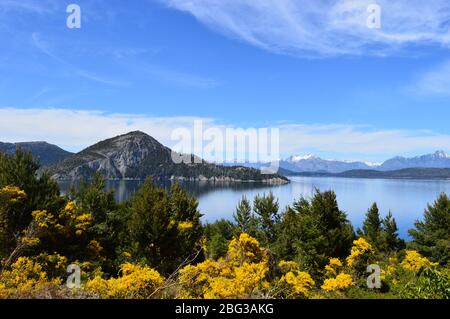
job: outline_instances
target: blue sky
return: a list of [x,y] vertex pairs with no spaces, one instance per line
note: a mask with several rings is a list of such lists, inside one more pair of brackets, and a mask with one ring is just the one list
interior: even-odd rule
[[202,118],[211,125],[241,127],[281,127],[283,155],[313,153],[329,158],[354,159],[379,161],[394,155],[416,155],[442,149],[450,151],[450,131],[448,123],[450,116],[450,5],[443,0],[417,1],[377,1],[382,9],[382,27],[378,31],[366,27],[367,5],[375,1],[337,0],[333,1],[291,0],[276,1],[238,0],[229,1],[209,0],[73,0],[82,10],[82,29],[68,29],[66,8],[70,1],[56,0],[0,0],[0,141],[46,140],[75,151],[101,139],[135,129],[144,130],[170,146],[169,133],[175,127],[191,124],[193,118]]

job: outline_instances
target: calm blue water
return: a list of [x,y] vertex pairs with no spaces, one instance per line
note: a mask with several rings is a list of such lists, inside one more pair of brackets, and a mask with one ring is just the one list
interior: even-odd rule
[[[432,203],[442,191],[450,195],[450,181],[399,180],[379,179],[359,179],[316,177],[292,177],[290,184],[270,187],[265,185],[244,183],[236,184],[184,183],[184,187],[198,198],[200,211],[204,214],[204,221],[212,222],[221,218],[230,219],[239,200],[245,195],[251,200],[257,195],[272,191],[279,200],[281,211],[295,200],[302,196],[311,197],[315,189],[326,190],[335,190],[340,209],[346,212],[350,220],[356,228],[361,225],[367,210],[375,200],[383,217],[390,209],[397,221],[400,235],[404,238],[408,238],[407,230],[413,227],[414,221],[421,218],[427,203]],[[107,187],[116,190],[116,200],[123,201],[131,197],[141,183],[136,181],[109,181]],[[68,183],[61,183],[62,191],[67,191],[70,186]],[[169,187],[168,182],[160,186]]]

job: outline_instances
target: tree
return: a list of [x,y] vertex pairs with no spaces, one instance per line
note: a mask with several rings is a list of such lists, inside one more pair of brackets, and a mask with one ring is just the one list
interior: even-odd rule
[[438,262],[443,265],[449,263],[450,259],[450,199],[447,195],[443,193],[438,198],[433,205],[429,205],[425,211],[423,221],[415,221],[415,229],[409,230],[409,233],[413,239],[410,244],[411,248],[416,250],[433,261]]
[[[116,272],[114,262],[117,257],[118,249],[121,245],[119,234],[124,230],[126,224],[122,221],[119,225],[118,213],[119,205],[116,203],[113,190],[106,191],[106,179],[99,173],[95,173],[91,181],[87,182],[83,180],[80,183],[78,189],[72,188],[70,198],[77,203],[77,205],[82,212],[89,213],[92,217],[92,223],[87,232],[95,238],[102,248],[102,254],[104,262],[101,265],[103,270],[109,272]],[[119,213],[126,215],[122,209]]]
[[276,246],[278,252],[282,258],[287,258],[296,260],[316,278],[320,276],[320,270],[326,266],[330,257],[343,258],[349,254],[353,239],[355,237],[352,225],[347,219],[345,213],[339,210],[336,199],[335,193],[331,191],[323,192],[316,190],[313,198],[309,201],[303,197],[295,202],[292,207],[287,209],[285,214],[283,214],[278,230],[279,235]]
[[259,196],[259,195],[255,197],[253,207],[254,207],[254,211],[257,216],[258,227],[260,232],[259,236],[261,237],[260,240],[264,245],[269,245],[275,241],[276,231],[276,224],[279,220],[278,209],[279,211],[279,205],[278,201],[274,196],[272,192],[267,195]]
[[196,198],[190,195],[176,182],[171,188],[169,194],[169,213],[173,221],[175,221],[178,225],[177,229],[178,231],[178,235],[179,255],[177,259],[181,263],[186,258],[196,252],[196,248],[195,247],[199,245],[203,234],[203,228],[201,222],[202,215],[198,209],[198,202]]
[[247,198],[244,195],[242,199],[238,204],[236,208],[236,212],[232,215],[236,223],[236,230],[238,234],[243,233],[247,233],[252,236],[256,236],[256,221],[254,216],[252,213],[252,208]]
[[405,244],[404,240],[400,239],[398,235],[398,229],[397,224],[395,220],[392,215],[390,210],[388,214],[382,221],[382,249],[386,252],[394,251],[398,251],[405,248]]
[[201,215],[197,209],[197,201],[186,193],[182,188],[176,185],[171,189],[170,194],[161,188],[156,187],[150,177],[137,192],[131,202],[130,208],[130,218],[128,224],[128,228],[131,238],[131,245],[135,258],[148,264],[165,274],[172,272],[178,266],[190,257],[196,254],[196,246],[200,246],[200,239],[202,235],[200,219]]
[[208,258],[217,259],[225,256],[227,252],[229,242],[233,239],[233,235],[236,231],[235,230],[235,226],[229,221],[221,219],[211,224],[208,224],[205,226],[204,233],[207,239],[207,248],[206,250]]
[[[21,234],[28,226],[32,219],[32,212],[38,210],[59,211],[64,205],[64,200],[60,197],[58,185],[47,173],[43,172],[38,176],[39,165],[33,158],[30,152],[23,152],[17,147],[15,154],[10,156],[0,152],[0,189],[4,195],[0,195],[0,258],[7,256],[13,251]],[[24,193],[20,198],[20,203],[12,197],[20,195],[19,193]]]
[[169,200],[167,192],[154,186],[151,179],[147,179],[140,189],[137,191],[132,200],[130,209],[131,211],[128,226],[128,230],[131,237],[133,254],[137,259],[157,269],[162,272],[169,272],[173,266],[173,259],[178,250],[177,233],[177,224],[171,221],[171,217],[169,213]]
[[364,219],[362,230],[358,230],[358,234],[366,238],[371,244],[377,248],[379,248],[381,244],[381,237],[382,225],[379,213],[379,210],[376,203],[373,203],[369,209],[366,214],[365,221]]

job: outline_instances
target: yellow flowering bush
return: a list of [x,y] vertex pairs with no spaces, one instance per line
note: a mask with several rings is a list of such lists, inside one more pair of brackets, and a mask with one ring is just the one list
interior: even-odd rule
[[227,258],[233,263],[240,265],[246,262],[251,263],[256,262],[260,262],[266,259],[267,253],[265,249],[260,247],[260,245],[257,240],[246,233],[241,233],[239,237],[232,240],[229,245],[228,249]]
[[266,263],[244,263],[242,266],[234,268],[228,276],[225,275],[211,278],[208,288],[204,295],[204,298],[209,299],[245,298],[254,297],[267,285],[264,279],[268,270]]
[[330,258],[328,265],[325,266],[325,275],[328,277],[335,277],[338,273],[338,272],[343,266],[342,262],[337,258]]
[[227,256],[216,261],[209,259],[194,266],[190,264],[179,271],[178,282],[180,289],[178,292],[178,298],[249,298],[258,296],[261,292],[269,286],[265,279],[268,269],[266,251],[260,247],[258,241],[247,234],[241,234],[239,238],[233,239],[229,244]]
[[433,263],[416,251],[412,250],[408,250],[407,249],[405,258],[403,260],[400,265],[403,269],[414,272],[415,273],[419,272],[422,268],[431,268],[435,267],[439,264],[437,263]]
[[321,287],[324,290],[329,292],[336,291],[340,291],[350,287],[353,283],[353,280],[351,275],[344,273],[340,273],[334,278],[330,278],[326,279]]
[[288,297],[301,298],[305,298],[309,296],[310,290],[314,287],[315,283],[311,276],[308,273],[299,271],[290,271],[282,276],[280,280],[281,283],[286,283],[289,289]]
[[25,191],[24,191],[19,188],[15,186],[6,186],[0,189],[0,195],[4,196],[8,198],[10,203],[16,203],[26,198],[27,197]]
[[84,289],[88,291],[96,294],[101,298],[108,298],[143,299],[152,297],[154,292],[166,281],[156,270],[146,266],[142,266],[126,263],[121,266],[120,277],[116,278],[111,278],[107,280],[97,276],[93,279],[86,282]]
[[73,234],[80,237],[88,228],[92,224],[93,216],[87,213],[80,213],[76,208],[74,201],[69,201],[63,209],[56,214],[43,210],[39,210],[32,212],[33,221],[40,229],[51,231],[55,231],[65,236],[69,236]]
[[188,230],[192,228],[193,227],[193,223],[188,221],[186,222],[182,222],[178,223],[178,229],[182,231],[184,230]]
[[52,286],[56,286],[61,285],[62,281],[60,278],[57,278],[50,280],[42,265],[29,257],[19,257],[16,262],[12,264],[11,269],[2,271],[0,278],[0,298],[14,298],[15,296],[26,297],[33,297],[39,295],[46,289]]
[[372,246],[362,237],[360,237],[360,238],[354,241],[353,244],[350,255],[346,258],[347,265],[351,267],[354,266],[356,262],[364,257],[369,257],[369,256],[374,254],[374,250]]

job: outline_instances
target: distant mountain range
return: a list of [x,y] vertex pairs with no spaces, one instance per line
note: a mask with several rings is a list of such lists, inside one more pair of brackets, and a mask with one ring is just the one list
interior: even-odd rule
[[[288,182],[288,178],[275,174],[261,174],[260,170],[244,167],[226,167],[205,162],[200,159],[198,163],[182,163],[176,164],[172,159],[172,150],[166,147],[150,136],[140,131],[136,131],[102,141],[49,166],[45,167],[55,179],[62,180],[91,179],[96,172],[101,173],[106,179],[130,179],[141,180],[151,176],[158,179],[173,179],[184,180],[230,182],[236,181],[248,182],[253,181],[277,184],[283,184]],[[193,162],[194,156],[188,155]]]
[[217,181],[261,181],[273,183],[284,183],[288,181],[284,176],[294,175],[313,176],[360,177],[377,178],[450,178],[450,155],[443,151],[437,151],[431,154],[407,158],[398,156],[387,160],[382,163],[374,163],[358,161],[328,160],[314,155],[298,156],[292,156],[279,162],[279,174],[264,175],[259,170],[268,164],[250,163],[252,164],[240,163],[217,165],[200,160],[200,163],[185,163],[175,164],[172,160],[172,151],[147,134],[137,131],[102,141],[75,154],[66,151],[57,146],[44,142],[4,143],[0,142],[0,151],[9,154],[13,154],[17,147],[31,152],[36,159],[57,179],[68,180],[83,178],[88,179],[92,177],[95,172],[99,172],[109,179],[143,179],[150,175],[156,178],[167,179],[206,180]]
[[339,173],[313,172],[294,172],[282,169],[280,169],[277,173],[289,176],[323,177],[359,178],[393,179],[450,179],[450,168],[408,168],[404,169],[386,171],[372,170],[351,170]]
[[[410,168],[450,168],[450,155],[442,151],[436,151],[436,153],[408,158],[399,156],[389,159],[382,163],[376,163],[357,161],[327,160],[314,155],[296,156],[292,156],[279,162],[280,173],[292,172],[297,173],[327,173],[334,174],[358,170],[383,171],[389,171],[400,170]],[[239,164],[251,167],[260,168],[267,166],[267,164],[259,164],[251,163],[249,164]]]
[[73,153],[66,151],[59,147],[55,145],[44,142],[34,142],[12,143],[4,143],[0,142],[0,152],[2,152],[10,155],[14,154],[18,147],[26,151],[30,151],[33,155],[35,159],[39,161],[42,166],[47,166],[55,163],[65,159],[73,154]]

